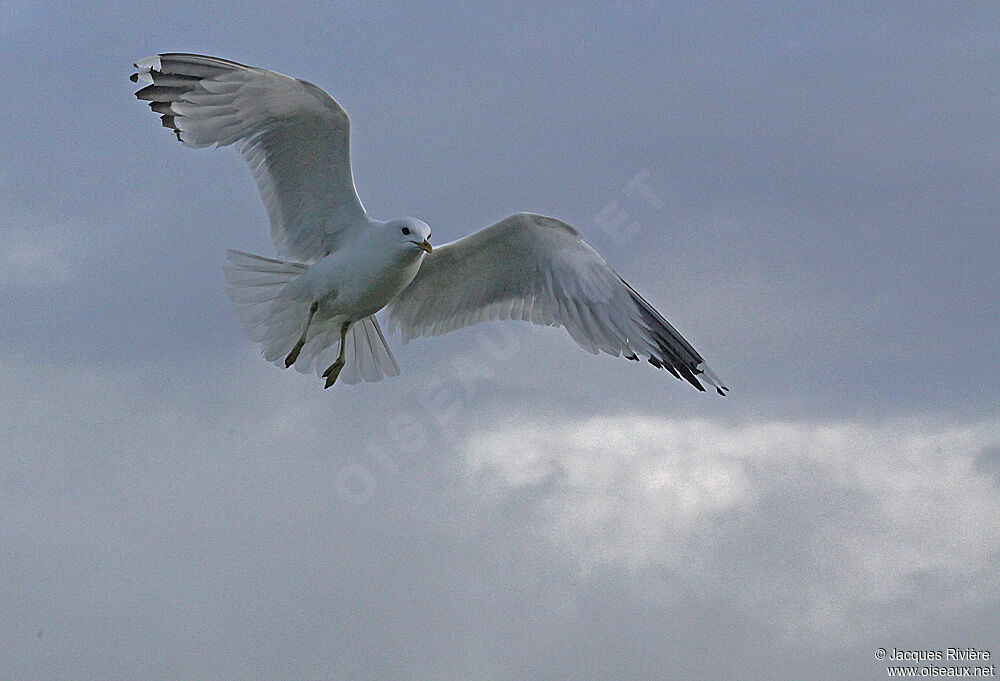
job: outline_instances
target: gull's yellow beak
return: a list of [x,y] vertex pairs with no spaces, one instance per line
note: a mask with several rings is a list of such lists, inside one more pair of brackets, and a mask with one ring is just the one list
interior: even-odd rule
[[426,238],[422,243],[417,244],[419,248],[423,250],[428,253],[431,253],[433,250],[432,246]]

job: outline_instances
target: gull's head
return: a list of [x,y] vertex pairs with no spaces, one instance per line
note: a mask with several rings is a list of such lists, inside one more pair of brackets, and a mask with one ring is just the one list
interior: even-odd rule
[[432,252],[432,247],[429,241],[431,234],[431,228],[421,220],[410,217],[404,217],[389,221],[384,225],[391,235],[397,242],[401,248],[428,253]]

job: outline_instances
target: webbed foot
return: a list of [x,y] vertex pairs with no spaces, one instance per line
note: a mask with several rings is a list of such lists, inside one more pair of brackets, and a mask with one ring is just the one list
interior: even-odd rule
[[286,357],[284,363],[286,368],[290,367],[297,359],[302,348],[306,342],[310,326],[314,316],[318,309],[318,301],[313,301],[310,306],[305,328],[300,337],[291,351]]
[[321,376],[327,380],[324,386],[324,389],[328,389],[335,383],[345,364],[343,359],[338,358]]
[[284,363],[286,368],[290,367],[295,362],[298,357],[301,350],[304,345],[304,339],[300,338],[289,354],[286,357]]

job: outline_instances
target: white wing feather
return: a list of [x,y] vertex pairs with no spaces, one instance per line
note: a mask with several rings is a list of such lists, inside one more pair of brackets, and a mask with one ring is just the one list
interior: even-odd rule
[[136,62],[132,80],[147,85],[136,92],[137,98],[149,101],[150,107],[162,116],[163,125],[172,129],[183,144],[193,147],[236,144],[251,169],[270,218],[272,238],[280,257],[309,263],[334,250],[351,231],[368,226],[367,216],[355,190],[349,155],[349,117],[340,105],[316,85],[280,74],[213,57],[172,53],[152,56]]
[[713,386],[722,395],[728,390],[689,343],[597,254],[572,227],[558,220],[522,212],[454,242],[437,248],[425,257],[415,280],[390,305],[389,327],[400,328],[404,342],[417,337],[438,335],[486,320],[517,319],[550,326],[563,326],[580,346],[594,354],[601,352],[634,360],[643,355],[655,367],[662,368],[704,391],[699,379]]

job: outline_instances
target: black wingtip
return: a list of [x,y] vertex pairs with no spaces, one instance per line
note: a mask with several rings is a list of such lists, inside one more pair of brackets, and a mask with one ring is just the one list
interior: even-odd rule
[[136,83],[137,83],[138,79],[138,73],[132,73],[129,78],[131,82]]

